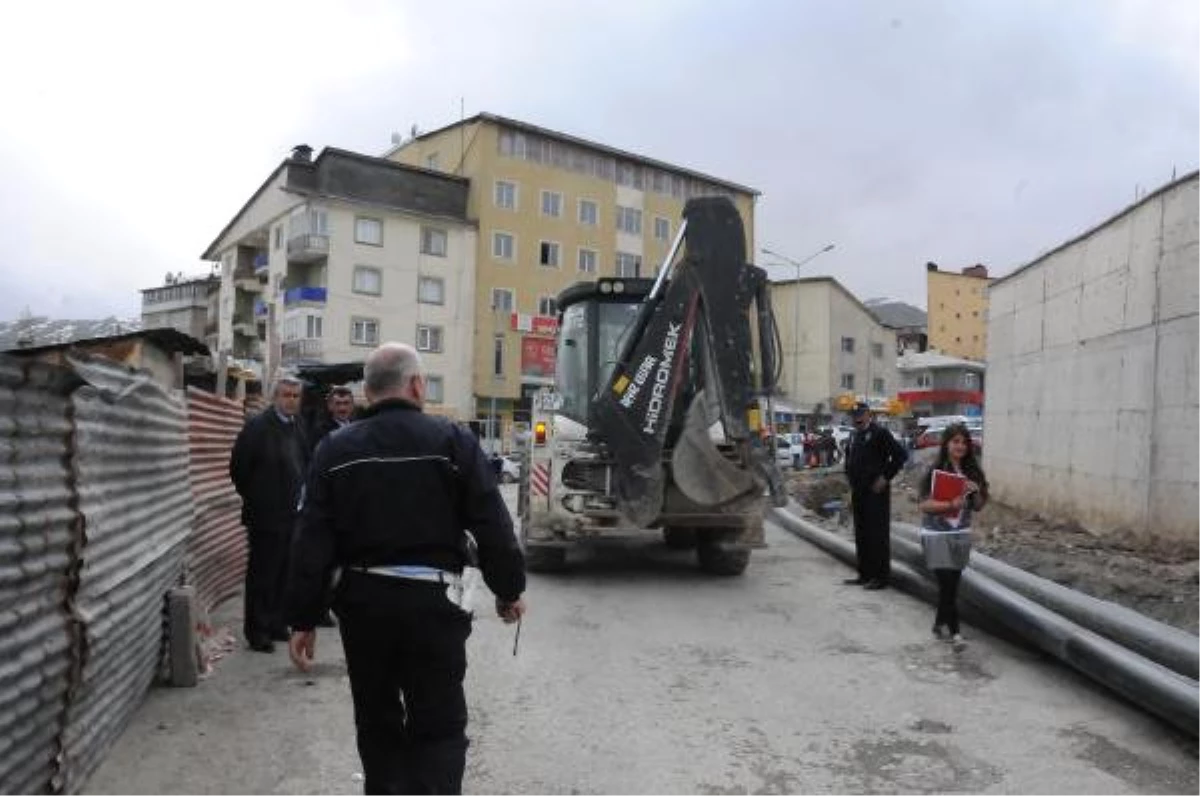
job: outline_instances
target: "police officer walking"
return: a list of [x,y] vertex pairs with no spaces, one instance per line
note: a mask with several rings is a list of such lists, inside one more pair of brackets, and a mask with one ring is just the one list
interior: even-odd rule
[[854,428],[848,447],[845,470],[850,483],[858,576],[843,582],[874,590],[886,588],[890,577],[890,483],[909,456],[889,430],[875,423],[868,404],[859,401],[851,412]]
[[496,596],[496,611],[507,622],[516,622],[524,612],[525,565],[510,519],[485,456],[473,435],[449,421],[422,413],[426,384],[418,353],[408,345],[388,342],[369,354],[364,367],[365,390],[370,406],[362,419],[327,438],[317,451],[309,473],[289,585],[290,655],[301,670],[311,667],[324,594],[334,567],[343,570],[333,600],[348,667],[360,757],[364,768],[366,793],[460,793],[465,764],[467,711],[463,685],[466,666],[465,642],[471,631],[472,615],[462,608],[461,571],[467,560],[466,529],[474,536],[484,581]]

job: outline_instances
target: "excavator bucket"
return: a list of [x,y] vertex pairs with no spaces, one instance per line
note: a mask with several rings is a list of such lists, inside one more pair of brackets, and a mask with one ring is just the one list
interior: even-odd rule
[[671,461],[674,481],[685,496],[699,505],[712,506],[726,503],[753,490],[756,484],[752,473],[723,456],[709,436],[710,425],[703,392],[699,392],[694,398],[686,414],[682,432],[675,444]]

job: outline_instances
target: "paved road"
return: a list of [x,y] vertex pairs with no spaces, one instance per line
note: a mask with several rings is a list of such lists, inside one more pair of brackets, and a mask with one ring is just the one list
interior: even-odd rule
[[[489,594],[477,594],[480,616],[470,643],[469,692],[472,742],[465,788],[478,793],[677,793],[892,792],[1197,793],[1196,744],[1040,655],[976,633],[959,655],[928,635],[932,608],[898,591],[869,592],[839,585],[847,568],[778,528],[769,529],[767,550],[757,552],[745,578],[713,579],[698,573],[689,554],[667,551],[658,544],[596,552],[567,575],[533,576],[519,654],[512,656],[513,631],[488,615]],[[93,793],[360,793],[345,670],[334,632],[320,637],[321,670],[308,679],[289,670],[283,652],[268,657],[239,650],[196,690],[156,689],[89,786]]]

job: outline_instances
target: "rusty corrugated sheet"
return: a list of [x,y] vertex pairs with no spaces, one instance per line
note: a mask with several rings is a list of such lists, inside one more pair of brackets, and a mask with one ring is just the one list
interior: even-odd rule
[[63,735],[63,770],[54,787],[71,793],[78,790],[122,730],[156,676],[165,646],[164,610],[166,593],[180,580],[193,509],[189,483],[186,414],[183,398],[168,393],[148,375],[100,358],[73,357],[73,370],[86,382],[71,395],[75,426],[72,460],[80,513],[85,517],[83,555],[74,610],[84,630],[82,668],[72,694]]
[[244,424],[244,409],[239,403],[190,387],[187,393],[191,485],[195,506],[192,534],[188,544],[187,563],[188,581],[195,586],[198,599],[202,607],[209,612],[222,602],[238,594],[243,584],[247,561],[246,533],[241,521],[241,501],[229,478],[229,458],[235,439]]
[[71,378],[66,370],[0,355],[0,793],[30,793],[48,790],[53,776],[76,652],[72,645],[71,624],[66,608],[69,574],[76,556],[79,525],[73,503],[66,457],[71,428],[66,393]]

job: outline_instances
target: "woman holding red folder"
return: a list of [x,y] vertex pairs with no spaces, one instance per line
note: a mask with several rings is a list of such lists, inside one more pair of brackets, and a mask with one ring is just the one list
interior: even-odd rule
[[964,424],[954,424],[944,429],[938,458],[923,480],[919,507],[923,514],[921,539],[927,566],[934,574],[939,586],[939,601],[932,633],[940,639],[948,639],[958,648],[964,644],[960,629],[957,607],[957,593],[962,571],[969,557],[971,544],[970,533],[972,514],[982,509],[988,498],[988,482],[975,456],[969,431]]

